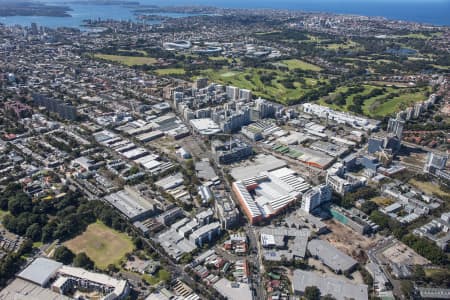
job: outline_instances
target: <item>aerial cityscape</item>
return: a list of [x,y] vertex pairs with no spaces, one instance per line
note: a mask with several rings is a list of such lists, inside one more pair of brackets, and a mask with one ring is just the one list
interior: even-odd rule
[[0,300],[130,299],[163,300],[179,299],[280,300],[450,299],[450,105],[450,8],[447,1],[414,2],[404,10],[389,9],[387,2],[371,0],[364,11],[360,3],[351,9],[352,0],[327,7],[328,0],[281,2],[266,0],[224,4],[220,1],[81,0],[44,2],[0,0]]

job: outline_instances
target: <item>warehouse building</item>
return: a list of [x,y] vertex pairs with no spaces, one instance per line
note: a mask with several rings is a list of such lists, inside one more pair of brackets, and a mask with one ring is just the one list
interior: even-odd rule
[[296,175],[294,171],[288,168],[284,168],[268,172],[264,172],[256,176],[234,182],[232,187],[234,194],[238,201],[244,213],[253,225],[254,224],[266,218],[269,218],[278,214],[296,201],[300,199],[302,193],[308,190],[311,186],[303,179]]
[[358,263],[357,261],[334,247],[326,241],[318,239],[314,239],[309,242],[307,247],[310,254],[314,257],[320,260],[323,264],[327,266],[331,269],[336,273],[351,272],[355,268]]
[[142,220],[151,216],[156,212],[157,208],[155,203],[149,199],[147,199],[127,188],[118,192],[105,196],[104,199],[118,210],[128,219],[132,222],[138,221]]
[[314,272],[299,270],[294,270],[292,283],[294,294],[301,297],[304,293],[307,287],[315,286],[319,289],[322,295],[330,295],[337,300],[346,300],[350,299],[361,300],[368,299],[368,289],[367,285],[361,284],[355,284],[333,277],[320,275]]

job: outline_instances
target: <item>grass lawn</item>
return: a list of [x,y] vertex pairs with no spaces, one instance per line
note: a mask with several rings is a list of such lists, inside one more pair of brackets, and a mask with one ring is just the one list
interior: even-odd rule
[[352,41],[348,41],[348,42],[337,43],[323,44],[324,46],[322,47],[328,50],[334,50],[345,49],[358,48],[362,48],[356,42]]
[[34,242],[33,245],[34,248],[40,248],[43,244],[43,242]]
[[[354,97],[358,95],[366,95],[370,93],[374,88],[375,90],[375,86],[369,85],[363,85],[364,89],[362,92],[358,93],[352,94],[346,97],[346,104],[342,106],[333,103],[329,104],[324,101],[326,97],[322,97],[318,102],[320,105],[324,105],[336,110],[344,111],[348,111],[348,107],[352,105]],[[349,88],[350,87],[344,86],[340,87],[338,87],[335,92],[332,93],[327,96],[332,98],[339,93],[346,93]]]
[[99,221],[88,226],[85,232],[71,240],[69,240],[63,244],[76,254],[84,251],[94,262],[97,267],[104,270],[109,264],[118,264],[125,254],[133,250],[134,246],[129,236],[124,233],[121,233],[110,228]]
[[120,63],[128,66],[145,65],[150,65],[155,64],[157,60],[154,58],[149,57],[133,56],[122,56],[118,55],[100,54],[94,54],[94,57],[101,59],[107,60]]
[[450,276],[450,271],[445,269],[436,269],[424,268],[424,270],[426,277],[429,277],[436,274],[448,274],[446,275]]
[[142,50],[131,50],[121,49],[117,51],[120,52],[131,52],[138,53],[144,56],[146,56],[149,54],[146,51]]
[[232,77],[238,74],[238,73],[230,71],[228,72],[223,73],[219,76],[224,77]]
[[301,69],[307,71],[320,71],[321,69],[319,66],[311,64],[301,60],[297,59],[291,59],[287,60],[284,60],[280,62],[284,64],[290,69],[288,70]]
[[164,69],[158,69],[154,71],[159,75],[181,75],[185,74],[185,70],[182,68],[168,68]]
[[376,97],[366,100],[364,104],[363,110],[367,115],[372,116],[386,116],[394,113],[401,110],[402,106],[407,107],[412,104],[416,102],[423,101],[427,99],[423,92],[418,92],[414,93],[409,93],[403,94],[388,101],[383,103],[378,103],[378,100],[382,97]]
[[[303,84],[296,81],[293,82],[293,88],[286,88],[281,81],[287,78],[291,74],[277,70],[271,70],[260,68],[250,68],[240,71],[231,70],[227,68],[223,68],[218,70],[209,69],[202,71],[201,77],[207,77],[210,81],[222,84],[235,86],[243,89],[247,89],[251,90],[255,96],[282,103],[287,103],[290,99],[294,100],[299,98],[307,91],[312,88],[315,88],[319,84],[327,82],[324,80],[319,81],[313,78],[304,77],[305,83]],[[272,73],[275,75],[269,84],[265,84],[261,81],[261,77],[264,74],[269,74]]]
[[[227,58],[223,56],[208,56],[208,60],[213,61],[221,61],[225,60],[229,62],[229,63],[233,62],[233,59],[231,58]],[[237,62],[240,59],[236,59]]]
[[9,213],[10,212],[6,211],[0,209],[0,221],[2,221],[5,215]]
[[433,64],[432,66],[437,69],[444,70],[450,70],[450,66],[445,66]]
[[[411,92],[410,89],[400,87],[396,88],[391,86],[381,85],[382,82],[377,82],[380,84],[367,84],[363,85],[364,91],[350,95],[345,98],[346,102],[345,105],[338,105],[333,102],[329,104],[325,101],[328,97],[332,99],[337,94],[348,90],[347,86],[338,87],[335,92],[331,93],[327,96],[319,99],[318,104],[327,106],[333,109],[343,111],[348,111],[348,108],[354,103],[353,101],[356,95],[364,96],[368,94],[377,87],[379,89],[384,88],[385,92],[381,95],[369,98],[365,100],[362,106],[362,111],[364,115],[371,117],[382,117],[394,114],[396,112],[409,106],[413,103],[426,100],[425,90],[417,92]],[[394,93],[400,94],[398,96],[391,99],[386,99],[386,96]]]
[[162,281],[163,282],[167,282],[170,278],[170,273],[167,271],[163,269],[162,269],[158,271],[158,273],[154,276],[150,276],[152,275],[146,274],[142,275],[142,277],[147,283],[151,285],[155,285]]
[[420,181],[413,179],[412,179],[408,182],[412,185],[422,191],[428,194],[435,194],[439,196],[449,196],[449,194],[444,191],[440,189],[439,185],[435,184],[431,182],[426,182]]
[[382,207],[385,207],[393,203],[394,201],[388,198],[384,197],[376,197],[370,200],[374,202],[378,205]]
[[422,33],[408,33],[410,34],[400,35],[395,35],[391,37],[394,38],[403,38],[420,39],[429,39],[436,34],[434,33],[430,35],[432,36],[428,36]]

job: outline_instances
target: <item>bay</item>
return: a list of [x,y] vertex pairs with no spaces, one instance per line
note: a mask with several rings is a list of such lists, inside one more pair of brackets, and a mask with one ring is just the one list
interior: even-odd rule
[[[165,0],[137,0],[144,5],[158,5],[162,6],[179,5],[204,5],[228,8],[245,8],[249,9],[260,8],[299,10],[314,12],[326,12],[342,14],[352,14],[370,16],[381,16],[389,19],[411,21],[436,25],[450,25],[450,0],[396,0],[390,1],[382,0],[261,0]],[[0,23],[11,25],[17,24],[27,26],[34,22],[39,25],[53,28],[60,27],[73,27],[80,28],[84,19],[92,19],[136,20],[130,8],[116,5],[100,5],[68,4],[73,9],[69,13],[71,17],[14,16],[10,17],[0,17]],[[190,16],[188,14],[166,14],[160,13],[161,16],[180,17]],[[45,3],[55,4],[62,3],[65,1],[49,0]],[[160,21],[148,21],[149,25]]]

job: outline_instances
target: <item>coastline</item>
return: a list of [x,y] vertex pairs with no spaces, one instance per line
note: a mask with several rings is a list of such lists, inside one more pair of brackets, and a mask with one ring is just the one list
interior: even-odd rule
[[[417,23],[435,26],[450,26],[450,18],[437,17],[433,23],[425,16],[432,15],[432,10],[439,10],[435,8],[430,8],[428,13],[417,16],[421,20],[410,20],[405,16],[400,15],[396,17],[388,10],[384,8],[384,13],[378,13],[382,4],[380,2],[378,6],[378,10],[373,10],[369,13],[364,14],[350,11],[344,12],[348,9],[344,7],[340,8],[336,6],[325,7],[320,11],[320,6],[308,4],[301,1],[297,4],[291,3],[292,7],[285,7],[286,3],[282,1],[275,3],[268,1],[263,1],[259,4],[254,1],[250,1],[238,4],[236,1],[227,2],[227,5],[221,5],[223,1],[218,1],[217,5],[208,5],[208,0],[199,0],[205,5],[182,5],[185,1],[168,1],[162,6],[156,6],[153,1],[149,0],[133,1],[129,2],[120,0],[97,0],[92,3],[87,3],[84,1],[73,1],[63,2],[63,6],[58,6],[65,9],[64,13],[54,14],[56,13],[46,14],[38,13],[18,14],[4,13],[2,16],[0,8],[0,23],[8,25],[20,25],[24,26],[28,25],[32,22],[36,22],[43,26],[54,28],[61,27],[69,27],[82,28],[83,20],[88,19],[99,19],[130,20],[135,21],[142,20],[142,18],[137,18],[137,12],[143,15],[147,14],[160,15],[163,20],[171,13],[176,14],[184,14],[188,16],[191,14],[210,14],[211,10],[232,9],[256,9],[279,10],[287,10],[295,12],[316,13],[355,16],[380,17],[392,21]],[[55,2],[51,0],[43,3],[43,6],[53,8],[55,4],[60,2]],[[368,2],[367,7],[373,6],[374,2]],[[395,2],[391,6],[397,7],[399,4]],[[268,2],[272,3],[271,7],[266,7]],[[412,9],[404,6],[407,12]],[[159,22],[158,18],[154,18],[154,22]],[[415,3],[411,5],[424,5]],[[450,3],[449,5],[449,15],[450,13]],[[170,5],[173,3],[177,5]]]

